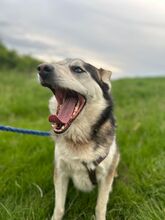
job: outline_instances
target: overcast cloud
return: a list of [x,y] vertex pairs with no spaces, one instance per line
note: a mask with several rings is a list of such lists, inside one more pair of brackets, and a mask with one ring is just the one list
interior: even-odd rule
[[53,61],[69,57],[78,57],[92,63],[98,67],[108,68],[112,70],[114,78],[129,76],[144,76],[165,75],[165,0],[90,0],[75,0],[29,0],[25,1],[17,0],[0,0],[0,38],[8,47],[16,49],[21,53],[30,54],[48,61]]

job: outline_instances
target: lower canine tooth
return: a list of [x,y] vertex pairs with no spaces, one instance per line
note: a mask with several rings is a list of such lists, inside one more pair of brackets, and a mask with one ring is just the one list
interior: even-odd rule
[[75,107],[74,111],[77,111],[78,109],[78,107]]
[[51,125],[54,130],[57,126],[57,124],[53,124]]

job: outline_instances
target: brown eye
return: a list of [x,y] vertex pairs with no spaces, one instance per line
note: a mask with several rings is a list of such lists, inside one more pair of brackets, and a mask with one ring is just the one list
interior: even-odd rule
[[81,67],[75,66],[71,68],[73,69],[72,70],[76,73],[80,73],[85,72]]

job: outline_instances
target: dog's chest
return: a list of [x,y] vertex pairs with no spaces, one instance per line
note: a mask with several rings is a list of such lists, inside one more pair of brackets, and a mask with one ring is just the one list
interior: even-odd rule
[[74,160],[68,159],[62,157],[59,161],[59,165],[61,170],[71,178],[76,188],[83,191],[88,191],[92,190],[94,186],[91,182],[89,178],[89,176],[86,168],[83,164],[79,159],[72,159]]
[[[84,165],[83,162],[86,161],[93,161],[93,153],[90,149],[86,151],[78,152],[80,153],[70,150],[65,144],[61,145],[56,144],[55,153],[55,158],[58,169],[65,174],[67,174],[72,179],[75,186],[79,189],[83,191],[88,191],[92,190],[94,186],[91,181],[88,174],[87,169]],[[87,164],[90,166],[90,163]]]

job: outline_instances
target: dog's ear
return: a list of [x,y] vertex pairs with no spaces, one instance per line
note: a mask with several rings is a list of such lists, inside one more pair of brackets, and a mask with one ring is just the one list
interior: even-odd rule
[[110,93],[111,90],[111,85],[110,81],[112,73],[111,71],[100,68],[99,71],[100,77],[105,89],[108,90],[109,90]]
[[110,82],[111,77],[112,73],[111,71],[100,68],[99,71],[101,79],[103,82],[109,84]]

